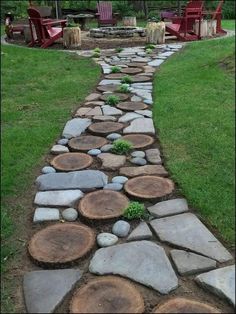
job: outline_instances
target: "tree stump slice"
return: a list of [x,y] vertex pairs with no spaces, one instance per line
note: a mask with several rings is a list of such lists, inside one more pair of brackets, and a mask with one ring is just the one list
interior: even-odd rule
[[51,162],[51,165],[58,170],[63,171],[71,171],[84,169],[90,166],[93,162],[93,158],[89,155],[82,153],[67,153],[56,156]]
[[82,136],[70,139],[68,144],[71,149],[77,151],[87,151],[91,149],[99,148],[103,146],[109,142],[105,139],[106,138],[96,136],[89,135],[83,136]]
[[91,124],[88,128],[89,131],[95,134],[99,134],[106,135],[111,133],[120,131],[124,128],[124,124],[116,122],[108,121],[106,122],[100,122]]
[[125,68],[121,69],[121,73],[130,74],[137,74],[143,72],[143,68],[142,70],[139,66],[139,68],[131,67],[127,67],[129,68]]
[[140,67],[143,68],[141,67],[148,65],[146,63],[142,62],[130,62],[132,63],[128,63],[127,66],[130,67],[138,68]]
[[122,21],[124,26],[131,26],[136,27],[137,23],[136,21],[136,17],[134,16],[127,16],[123,17]]
[[62,223],[49,226],[35,233],[29,242],[28,247],[28,251],[34,262],[48,266],[55,267],[61,266],[68,265],[74,262],[83,257],[91,250],[95,243],[95,235],[92,229],[82,224],[72,223]]
[[119,99],[120,101],[124,101],[130,98],[130,95],[128,94],[114,93],[112,94],[105,94],[101,96],[100,95],[100,100],[106,101],[108,97],[112,95],[112,96],[116,96],[120,98]]
[[105,79],[121,79],[126,76],[125,74],[121,73],[112,73],[107,75],[106,74]]
[[165,42],[165,23],[163,22],[148,22],[146,28],[146,42],[152,44],[164,44]]
[[142,102],[127,101],[129,102],[125,102],[119,103],[115,106],[118,108],[125,111],[131,111],[147,109],[148,107],[149,106]]
[[64,47],[69,48],[77,48],[81,46],[81,31],[79,27],[66,27],[64,28],[63,29],[63,43]]
[[152,78],[144,75],[145,76],[139,75],[134,75],[136,76],[132,76],[132,82],[134,83],[145,82],[152,81]]
[[84,198],[80,201],[78,209],[81,215],[86,218],[93,220],[102,220],[115,218],[119,217],[123,214],[124,210],[129,204],[129,200],[126,196],[119,192],[110,190],[100,190],[86,194]]
[[130,195],[136,197],[140,199],[154,199],[162,197],[171,193],[174,189],[174,184],[171,180],[164,178],[156,176],[140,176],[128,180],[125,184],[124,187],[125,191]]
[[114,276],[105,276],[93,280],[89,282],[84,286],[76,290],[72,298],[70,305],[70,313],[108,313],[106,314],[115,313],[144,313],[144,302],[142,297],[140,293],[128,280]]
[[134,149],[146,148],[147,147],[151,146],[154,142],[154,138],[148,135],[142,134],[131,134],[123,136],[122,137],[121,139],[124,140],[131,142]]
[[108,92],[113,92],[117,91],[119,87],[116,85],[111,84],[109,85],[99,85],[97,86],[97,90],[101,92],[105,92],[110,91]]

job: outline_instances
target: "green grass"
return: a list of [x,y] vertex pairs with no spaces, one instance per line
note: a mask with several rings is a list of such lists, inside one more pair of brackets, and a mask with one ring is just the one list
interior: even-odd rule
[[173,56],[163,65],[155,78],[154,96],[155,100],[154,113],[154,118],[166,160],[166,165],[170,172],[171,176],[178,185],[183,194],[187,199],[191,207],[196,208],[205,221],[218,230],[220,234],[230,244],[234,244],[234,131],[235,127],[234,120],[235,109],[234,104],[234,70],[235,46],[234,37],[219,40],[191,43],[181,52]]
[[225,29],[231,30],[235,30],[235,20],[222,20],[222,28]]

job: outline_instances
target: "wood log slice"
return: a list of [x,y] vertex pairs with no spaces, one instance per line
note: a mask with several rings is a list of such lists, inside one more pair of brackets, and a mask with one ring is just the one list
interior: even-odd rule
[[142,297],[140,293],[128,280],[114,276],[105,276],[103,277],[97,278],[89,282],[84,286],[76,290],[72,298],[70,305],[70,313],[108,313],[106,314],[115,313],[144,313],[144,302]]
[[106,122],[100,122],[91,124],[88,128],[88,129],[91,133],[96,134],[107,135],[114,132],[118,132],[122,130],[125,127],[124,124],[116,122],[108,121]]
[[106,101],[109,96],[116,96],[118,97],[120,101],[124,101],[130,98],[130,95],[128,94],[117,93],[113,93],[111,94],[105,94],[101,96],[100,95],[100,100]]
[[71,171],[84,169],[89,167],[93,162],[93,158],[89,155],[82,153],[66,153],[59,155],[56,157],[51,161],[51,165],[56,169],[62,171]]
[[147,63],[141,62],[132,62],[127,64],[128,67],[132,67],[136,68],[141,67],[141,68],[147,65]]
[[120,73],[112,73],[107,75],[106,74],[105,79],[121,79],[126,76],[126,74]]
[[82,136],[74,138],[73,138],[70,140],[69,140],[68,144],[71,149],[77,151],[87,151],[91,149],[99,148],[103,146],[109,142],[105,139],[105,138],[97,136],[87,135],[86,136]]
[[147,109],[148,107],[149,106],[142,102],[127,101],[129,102],[122,102],[117,104],[116,107],[122,110],[127,111],[131,111]]
[[119,86],[112,84],[108,85],[99,85],[97,86],[97,90],[101,92],[108,92],[106,91],[112,92],[116,92],[119,88]]
[[63,266],[74,262],[83,257],[91,250],[95,243],[95,235],[92,229],[82,224],[72,223],[59,223],[47,227],[39,231],[33,235],[29,242],[28,247],[28,251],[33,260],[37,263],[53,267]]
[[154,142],[154,138],[148,135],[142,134],[130,134],[128,135],[122,136],[121,139],[128,141],[132,143],[133,149],[137,149],[144,148],[151,146]]
[[98,191],[92,192],[85,195],[84,198],[80,201],[78,209],[81,215],[86,218],[93,220],[102,220],[115,218],[119,217],[123,214],[124,210],[129,204],[129,200],[126,196],[119,192],[110,190],[100,190]]
[[133,83],[145,82],[152,81],[152,77],[150,77],[143,75],[134,75],[136,76],[132,76],[132,79]]
[[140,176],[128,180],[125,184],[124,187],[125,191],[130,195],[136,197],[140,199],[154,199],[162,197],[171,193],[174,189],[174,184],[171,180],[164,178],[156,176]]
[[130,74],[137,74],[143,72],[143,69],[139,67],[140,68],[131,67],[127,67],[129,68],[123,68],[121,69],[121,73]]

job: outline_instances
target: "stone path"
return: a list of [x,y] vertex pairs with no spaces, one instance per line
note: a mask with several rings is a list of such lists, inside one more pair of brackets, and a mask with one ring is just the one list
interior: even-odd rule
[[[173,309],[178,313],[199,313],[205,311],[209,313],[233,312],[235,286],[234,281],[235,272],[231,255],[189,208],[187,201],[176,193],[174,185],[162,163],[162,154],[158,146],[157,137],[152,118],[152,82],[155,71],[166,60],[182,48],[181,43],[180,44],[157,45],[152,54],[146,54],[144,47],[128,48],[119,53],[112,50],[103,51],[100,58],[95,60],[101,67],[104,75],[99,83],[96,91],[86,97],[83,105],[79,107],[75,114],[65,125],[61,137],[51,149],[50,163],[42,168],[42,173],[36,180],[37,191],[34,201],[35,209],[32,221],[39,229],[29,241],[28,251],[32,261],[43,269],[26,273],[23,282],[23,288],[26,308],[29,313],[53,313],[61,304],[72,313],[126,313],[132,310],[136,313],[170,313]],[[132,201],[138,201],[144,204],[150,215],[145,221],[129,221],[122,216],[125,208]],[[129,153],[118,155],[113,152],[113,144],[119,139],[131,141],[133,148]],[[128,93],[119,93],[122,78],[128,73],[132,80]],[[112,106],[106,102],[112,94],[120,97],[118,104]],[[122,72],[115,75],[111,74],[113,65],[121,66]],[[82,55],[90,56],[91,52],[82,53]],[[120,287],[125,285],[126,293]],[[167,299],[161,295],[169,295]]]

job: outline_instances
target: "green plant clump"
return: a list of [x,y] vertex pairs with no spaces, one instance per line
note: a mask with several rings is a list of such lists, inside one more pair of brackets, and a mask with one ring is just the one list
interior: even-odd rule
[[94,52],[92,56],[94,58],[99,58],[100,57],[100,53],[96,52]]
[[121,68],[117,66],[113,66],[112,68],[111,66],[111,72],[114,73],[119,73],[121,70]]
[[123,216],[126,218],[130,220],[132,219],[136,219],[145,218],[146,214],[146,213],[145,209],[144,204],[138,202],[132,201],[134,202],[130,202],[128,206],[124,211]]
[[129,93],[129,84],[123,84],[119,87],[119,91],[123,93]]
[[131,77],[127,75],[128,76],[125,76],[121,79],[121,83],[126,84],[131,84],[133,81]]
[[114,95],[111,95],[107,97],[106,102],[107,105],[113,106],[119,103],[120,99],[118,96]]
[[119,47],[114,50],[118,53],[119,53],[123,51],[123,48]]
[[145,47],[146,50],[151,49],[149,50],[155,49],[155,45],[151,44],[147,44]]
[[101,52],[100,48],[96,47],[98,48],[93,49],[93,52],[100,53]]
[[119,139],[115,141],[114,140],[113,146],[111,150],[114,153],[119,155],[126,154],[131,150],[133,146],[131,142],[125,140]]
[[149,54],[151,54],[153,50],[151,49],[146,49],[146,53]]

